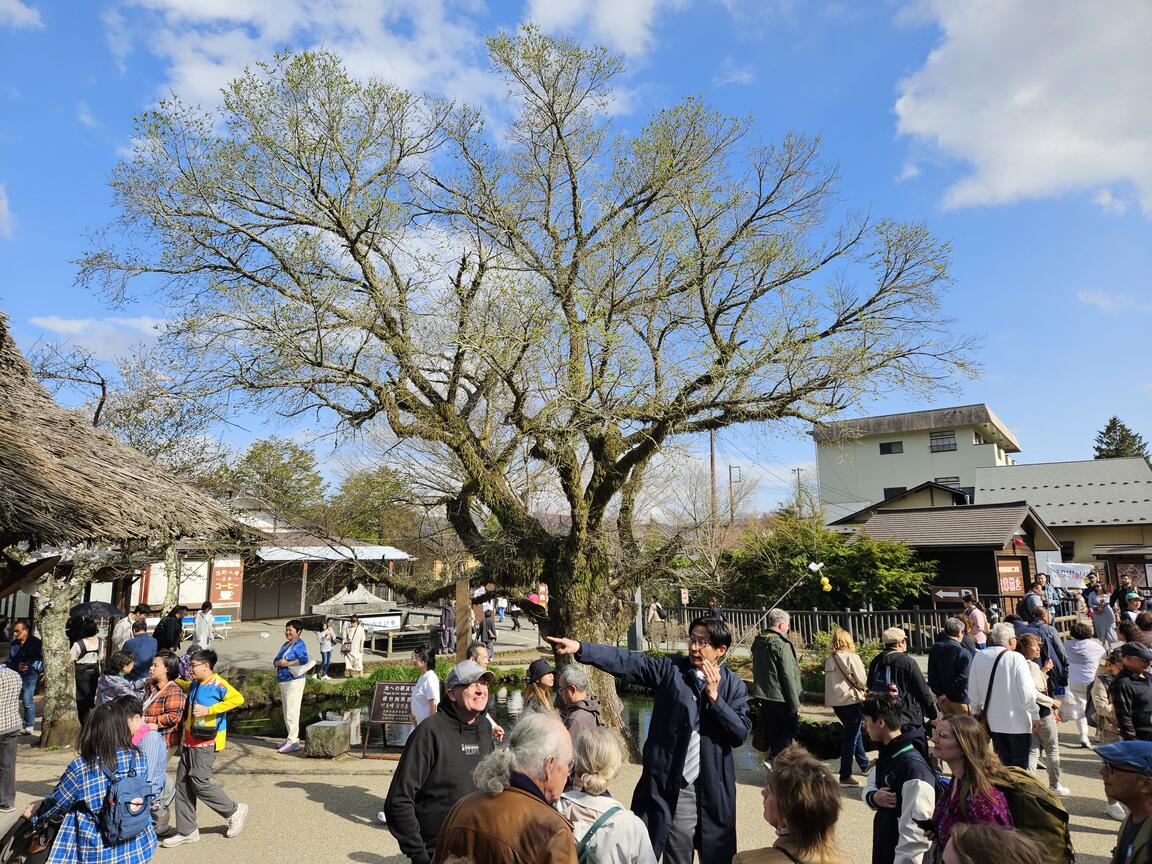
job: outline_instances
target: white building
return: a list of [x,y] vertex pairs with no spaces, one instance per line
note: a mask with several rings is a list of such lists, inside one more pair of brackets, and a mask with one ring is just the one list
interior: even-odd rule
[[829,523],[927,482],[963,490],[972,500],[975,495],[977,469],[1016,464],[1009,454],[1021,451],[1015,436],[985,404],[972,405],[886,415],[820,424],[811,431],[817,447],[819,497]]

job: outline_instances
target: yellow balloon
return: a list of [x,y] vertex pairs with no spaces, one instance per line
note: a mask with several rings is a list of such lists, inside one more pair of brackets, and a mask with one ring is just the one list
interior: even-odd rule
[[829,592],[832,590],[832,586],[828,583],[825,583],[822,587],[824,592]]

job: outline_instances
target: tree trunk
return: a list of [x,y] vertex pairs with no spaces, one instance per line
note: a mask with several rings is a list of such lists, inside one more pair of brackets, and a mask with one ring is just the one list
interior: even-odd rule
[[65,579],[53,572],[41,576],[38,585],[38,627],[43,646],[45,677],[41,742],[42,747],[75,747],[80,728],[76,707],[75,679],[66,632],[69,610],[76,602],[91,571],[82,563],[76,561],[72,571]]
[[[609,589],[610,574],[608,561],[597,554],[575,556],[576,560],[558,561],[550,568],[549,587],[549,616],[543,625],[544,635],[564,636],[586,642],[615,645],[622,630],[620,605]],[[612,728],[623,733],[622,704],[617,693],[615,678],[607,673],[587,666],[591,691],[600,698],[602,722]],[[557,658],[560,665],[569,662],[569,658]]]
[[181,582],[180,562],[175,544],[171,544],[165,547],[164,556],[165,573],[167,581],[165,594],[161,611],[162,616],[176,606],[179,596],[179,589]]

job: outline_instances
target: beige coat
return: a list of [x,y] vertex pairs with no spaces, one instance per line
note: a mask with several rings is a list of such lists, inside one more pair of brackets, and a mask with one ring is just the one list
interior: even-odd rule
[[[787,846],[786,840],[782,838],[777,840],[776,846],[755,850],[740,852],[733,859],[732,864],[789,864],[793,861],[799,861],[803,864],[809,864],[808,859],[803,859]],[[847,854],[835,854],[819,864],[854,864],[853,859]],[[787,847],[794,857],[790,857],[779,849]]]
[[860,685],[866,687],[867,675],[860,657],[854,652],[840,651],[829,656],[825,665],[825,703],[828,707],[854,705],[863,700],[866,691],[855,688],[845,676],[845,672]]
[[1115,742],[1120,740],[1119,730],[1115,715],[1114,707],[1111,700],[1108,687],[1111,681],[1111,676],[1097,676],[1090,689],[1090,698],[1094,707],[1097,726],[1097,741],[1102,744]]

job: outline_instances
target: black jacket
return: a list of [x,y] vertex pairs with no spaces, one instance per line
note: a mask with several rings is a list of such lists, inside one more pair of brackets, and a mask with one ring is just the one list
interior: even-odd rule
[[[874,819],[872,864],[891,864],[898,859],[902,862],[921,859],[931,845],[923,831],[914,820],[932,820],[935,808],[938,788],[936,775],[916,746],[912,737],[905,733],[880,748],[877,760],[870,774],[864,792],[864,802],[875,811]],[[877,807],[873,799],[877,790],[887,788],[897,795],[897,802],[894,808]]]
[[464,723],[457,714],[455,704],[446,699],[440,702],[437,712],[418,725],[409,738],[392,779],[384,807],[389,829],[398,842],[401,850],[415,864],[430,864],[435,851],[436,837],[446,816],[460,799],[477,790],[471,775],[479,761],[493,750],[491,723],[481,714],[471,726]]
[[175,616],[169,615],[161,619],[154,629],[153,635],[157,642],[158,651],[170,650],[175,652],[179,647],[182,639],[183,627],[181,620]]
[[870,689],[879,690],[877,674],[885,665],[891,668],[891,682],[898,688],[905,723],[923,727],[926,719],[935,719],[937,715],[936,703],[920,670],[914,659],[906,653],[888,649],[875,657],[869,666],[868,675],[868,685]]
[[941,633],[937,638],[928,655],[928,685],[931,691],[938,696],[946,696],[952,703],[968,704],[967,687],[972,656],[966,648],[945,633]]
[[1152,683],[1146,674],[1136,676],[1126,669],[1119,673],[1109,688],[1121,739],[1126,740],[1139,740],[1152,741]]

